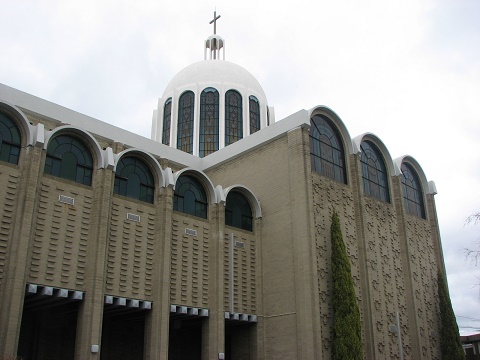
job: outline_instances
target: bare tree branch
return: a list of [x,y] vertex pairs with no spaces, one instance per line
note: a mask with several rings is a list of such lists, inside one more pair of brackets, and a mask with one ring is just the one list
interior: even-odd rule
[[469,248],[464,248],[465,255],[465,259],[468,260],[469,260],[476,266],[477,266],[480,260],[480,250],[473,250]]
[[476,224],[480,222],[480,212],[478,212],[471,215],[466,218],[465,224],[469,224],[471,223]]
[[[475,250],[470,248],[464,248],[465,256],[466,260],[470,260],[477,267],[480,261],[480,241],[477,240],[477,245]],[[465,225],[473,223],[474,225],[480,223],[480,212],[476,212],[466,218]]]

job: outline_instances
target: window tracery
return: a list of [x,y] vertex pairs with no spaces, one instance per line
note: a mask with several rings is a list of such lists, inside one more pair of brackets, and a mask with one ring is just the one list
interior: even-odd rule
[[206,192],[200,182],[196,179],[187,175],[181,175],[177,180],[175,187],[173,209],[180,212],[206,219],[207,217],[207,209],[208,209]]
[[339,182],[346,183],[346,175],[345,156],[342,142],[338,132],[329,119],[322,115],[315,115],[311,118],[310,135],[310,149],[312,170]]
[[404,202],[405,208],[407,212],[411,214],[425,219],[425,211],[423,199],[423,195],[420,183],[420,181],[416,172],[411,165],[406,163],[402,163],[401,167],[402,175],[402,183]]
[[151,171],[144,161],[134,156],[125,156],[121,158],[116,167],[114,187],[114,193],[149,203],[154,203],[154,192],[155,188],[154,183],[154,177]]
[[18,127],[12,119],[4,113],[0,113],[0,160],[13,164],[17,165],[18,163],[21,145],[21,138],[20,131]]
[[253,227],[253,222],[252,211],[249,203],[247,199],[240,192],[236,191],[229,192],[226,200],[225,215],[225,224],[231,226],[245,230],[252,231]]
[[242,98],[240,94],[235,90],[228,90],[225,95],[225,147],[243,138],[243,131],[242,108]]
[[90,151],[82,140],[70,135],[59,135],[50,140],[47,149],[44,171],[47,174],[74,181],[78,183],[90,186],[92,181],[93,163],[93,158]]
[[371,142],[367,140],[361,143],[361,162],[364,193],[385,202],[390,202],[387,173],[385,163],[381,154],[377,147]]
[[252,134],[260,130],[260,108],[258,99],[254,96],[250,96],[249,98],[250,124],[250,134]]
[[201,158],[210,154],[218,150],[219,148],[219,94],[217,90],[213,88],[207,88],[202,93],[200,99],[200,122],[199,155]]
[[162,144],[169,145],[170,145],[170,137],[171,121],[172,99],[170,98],[165,102],[164,109],[163,127],[162,138]]
[[179,101],[178,118],[177,141],[177,148],[183,151],[188,153],[193,154],[193,139],[194,117],[194,93],[191,91],[187,91],[180,96]]

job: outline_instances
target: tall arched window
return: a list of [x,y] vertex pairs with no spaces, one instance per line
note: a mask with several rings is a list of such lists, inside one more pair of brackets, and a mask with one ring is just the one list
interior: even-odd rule
[[183,175],[178,178],[175,187],[173,209],[187,214],[207,219],[207,197],[204,189],[200,182],[191,176]]
[[194,93],[191,91],[187,91],[181,95],[179,101],[178,118],[177,141],[177,148],[188,153],[193,154],[193,139],[194,117]]
[[381,154],[377,147],[371,141],[363,141],[361,144],[361,160],[364,194],[373,196],[385,202],[390,202],[388,184],[387,173],[385,163]]
[[8,116],[6,114],[0,113],[0,160],[13,164],[18,164],[19,157],[21,145],[21,141],[20,130],[12,119]]
[[339,182],[346,183],[345,155],[341,138],[337,130],[333,125],[330,120],[322,115],[315,115],[311,118],[310,135],[310,149],[312,170]]
[[252,134],[260,130],[260,108],[258,100],[255,96],[250,96],[249,98],[250,126],[250,134]]
[[200,108],[199,155],[201,158],[210,154],[218,150],[219,146],[219,94],[217,90],[213,88],[207,88],[201,93],[200,102]]
[[171,114],[172,100],[170,97],[165,103],[164,107],[163,126],[162,140],[162,144],[169,145],[170,145],[170,140],[171,118]]
[[420,181],[416,172],[411,165],[406,163],[402,163],[401,167],[402,175],[402,182],[404,201],[405,208],[408,214],[409,213],[425,219],[425,212],[423,199],[423,195],[420,183]]
[[45,173],[80,183],[86,185],[91,185],[92,180],[93,160],[91,153],[83,141],[73,136],[67,135],[59,135],[50,140],[47,149],[44,171]]
[[225,215],[225,224],[231,226],[242,229],[249,231],[252,231],[253,226],[252,215],[252,211],[249,202],[240,192],[234,191],[229,192],[226,200]]
[[228,90],[225,95],[225,147],[243,138],[243,132],[242,109],[242,98],[240,94],[235,90]]
[[144,161],[136,157],[130,156],[126,156],[121,158],[116,167],[114,189],[114,193],[153,204],[154,196],[154,191],[155,187],[154,182],[154,177],[151,171]]

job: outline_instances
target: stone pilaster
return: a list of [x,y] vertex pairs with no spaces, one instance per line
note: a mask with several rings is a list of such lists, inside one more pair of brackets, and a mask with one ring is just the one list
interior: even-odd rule
[[5,274],[0,291],[2,302],[0,313],[0,355],[16,355],[20,331],[26,282],[26,275],[30,241],[32,234],[38,199],[38,189],[43,169],[43,144],[34,147],[28,146],[22,150],[22,155],[19,160],[19,173],[18,186],[15,196],[16,205],[13,230],[10,235],[5,267]]
[[154,251],[157,261],[155,262],[153,294],[153,304],[152,309],[147,316],[146,323],[145,340],[146,358],[153,360],[168,360],[169,331],[169,316],[170,294],[170,276],[172,229],[173,195],[173,189],[171,185],[167,187],[158,189],[161,195],[157,197],[157,237]]
[[[114,172],[109,169],[100,169],[96,172],[92,186],[94,190],[94,197],[92,222],[90,226],[90,230],[87,253],[87,263],[85,271],[85,296],[79,307],[77,330],[77,337],[75,349],[75,360],[99,360],[102,349],[101,344],[105,280],[105,275],[109,222],[114,180]],[[100,352],[95,353],[91,352],[91,345],[99,345]]]

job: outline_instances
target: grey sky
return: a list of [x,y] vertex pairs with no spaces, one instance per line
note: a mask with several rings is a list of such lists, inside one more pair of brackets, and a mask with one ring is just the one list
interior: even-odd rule
[[408,154],[414,157],[424,169],[428,180],[435,181],[438,191],[436,200],[451,296],[462,334],[473,333],[480,329],[480,316],[475,316],[479,303],[480,268],[466,261],[462,248],[479,246],[480,225],[464,225],[466,216],[480,209],[480,154],[478,149],[480,130],[480,2],[475,0],[331,1],[296,0],[295,4],[272,1],[183,0],[172,2],[157,0],[128,1],[98,0],[43,1],[3,0],[0,27],[0,82],[150,138],[152,111],[168,82],[183,67],[203,59],[203,42],[214,30],[210,24],[215,6],[220,17],[216,32],[226,40],[226,58],[248,69],[263,86],[270,104],[275,107],[277,121],[298,110],[324,104],[340,115],[352,137],[372,131],[384,142],[393,158]]

